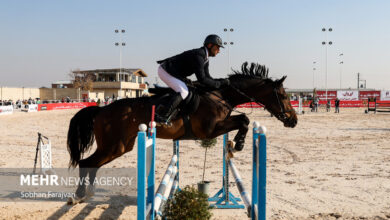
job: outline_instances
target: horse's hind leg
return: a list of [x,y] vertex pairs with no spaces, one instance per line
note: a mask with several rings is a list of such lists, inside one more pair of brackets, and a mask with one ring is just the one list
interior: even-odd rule
[[[75,198],[71,198],[68,200],[68,204],[75,204],[83,202],[90,198],[93,194],[93,183],[94,179],[91,179],[91,173],[97,174],[96,173],[97,171],[100,166],[105,163],[106,159],[104,152],[101,152],[97,150],[97,151],[93,153],[90,157],[87,158],[79,161],[79,176],[80,178],[79,185],[76,191],[76,196]],[[88,185],[88,191],[86,194],[86,185]],[[89,178],[87,182],[87,177],[89,173]]]
[[[85,185],[80,185],[76,192],[77,199],[76,203],[85,201],[94,195],[95,188],[93,184],[94,184],[96,177],[97,172],[100,167],[106,164],[119,157],[125,153],[132,150],[136,139],[136,137],[132,137],[125,145],[121,142],[115,146],[104,144],[106,145],[98,143],[98,150],[89,157],[85,159],[80,161],[80,178],[82,179],[82,174],[84,178],[89,174],[89,184],[87,190]],[[103,149],[110,150],[112,151],[103,151]],[[111,149],[116,149],[114,151]]]

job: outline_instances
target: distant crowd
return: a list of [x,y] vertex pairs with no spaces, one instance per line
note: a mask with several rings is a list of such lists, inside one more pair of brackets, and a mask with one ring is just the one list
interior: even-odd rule
[[108,96],[102,101],[101,99],[97,98],[93,99],[89,98],[84,98],[80,100],[78,99],[72,99],[68,96],[62,98],[58,100],[41,100],[38,98],[33,99],[30,97],[29,99],[21,100],[19,99],[15,101],[11,100],[0,100],[0,106],[8,106],[12,105],[14,109],[19,109],[26,106],[26,105],[37,104],[62,103],[66,103],[87,102],[96,102],[98,106],[103,105],[107,105],[121,98],[116,97],[108,97]]
[[10,99],[11,100],[0,100],[0,106],[7,106],[12,105],[15,109],[17,108],[21,108],[22,105],[35,104],[40,104],[41,102],[42,101],[38,98],[36,99],[28,98],[30,99],[20,100],[18,99],[15,103],[14,101]]

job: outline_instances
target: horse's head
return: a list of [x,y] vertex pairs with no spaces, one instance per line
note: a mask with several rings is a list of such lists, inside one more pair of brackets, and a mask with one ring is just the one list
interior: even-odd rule
[[269,112],[273,115],[278,119],[283,122],[285,127],[295,127],[297,123],[297,117],[296,113],[294,109],[291,105],[290,100],[283,87],[283,83],[286,78],[286,75],[280,79],[272,82],[264,87],[268,87],[268,95],[260,97],[261,102]]
[[236,74],[229,76],[236,91],[238,91],[241,102],[247,102],[249,98],[251,100],[261,104],[273,115],[278,119],[283,122],[285,127],[295,127],[297,123],[297,116],[283,87],[283,83],[287,76],[285,76],[277,80],[268,79],[268,68],[262,65],[252,63],[249,68],[246,62],[242,65],[242,71],[234,71]]

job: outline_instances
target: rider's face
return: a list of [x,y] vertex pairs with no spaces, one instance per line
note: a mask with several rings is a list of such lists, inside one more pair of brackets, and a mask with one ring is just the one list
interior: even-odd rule
[[214,57],[219,53],[220,49],[221,48],[217,45],[213,45],[209,44],[208,49],[209,47],[209,55],[210,57]]

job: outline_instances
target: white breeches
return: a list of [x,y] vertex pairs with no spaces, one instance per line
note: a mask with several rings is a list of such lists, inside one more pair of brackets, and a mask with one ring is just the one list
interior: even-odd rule
[[189,92],[188,93],[188,88],[184,82],[172,76],[163,69],[160,64],[160,66],[158,68],[158,75],[162,81],[175,91],[179,93],[180,93],[181,96],[183,100],[188,96]]

